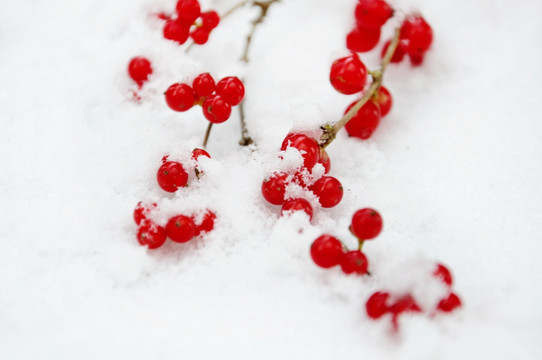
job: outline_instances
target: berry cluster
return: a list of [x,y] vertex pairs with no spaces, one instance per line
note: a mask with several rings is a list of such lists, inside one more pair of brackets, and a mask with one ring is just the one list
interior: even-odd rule
[[[359,0],[355,9],[356,27],[346,36],[346,46],[352,53],[348,56],[338,59],[332,64],[330,72],[330,81],[332,85],[338,92],[348,95],[360,93],[364,90],[367,84],[368,72],[366,67],[356,53],[369,51],[376,47],[380,39],[381,27],[394,15],[394,11],[385,0]],[[432,29],[420,14],[414,14],[406,17],[400,28],[400,40],[391,58],[390,62],[401,62],[407,53],[413,65],[421,65],[425,53],[430,47],[432,40]],[[347,123],[345,127],[349,135],[364,140],[370,138],[380,123],[380,119],[388,114],[391,108],[392,100],[389,90],[380,85],[376,92],[353,116]],[[385,43],[380,56],[384,57],[392,41],[390,40]],[[356,100],[346,108],[345,114],[359,101]]]
[[[398,63],[402,61],[407,54],[410,60],[410,61],[413,66],[418,66],[422,64],[424,59],[425,54],[429,49],[431,45],[433,37],[432,28],[420,14],[410,14],[402,23],[400,31],[400,41],[391,59],[391,63]],[[388,40],[385,44],[381,52],[381,56],[383,58],[392,40]]]
[[137,237],[138,241],[142,246],[146,246],[150,249],[156,249],[163,245],[167,238],[178,243],[184,243],[201,234],[213,230],[216,217],[215,213],[208,209],[202,214],[199,213],[188,216],[184,215],[177,215],[169,219],[165,227],[160,226],[153,221],[149,216],[151,211],[157,208],[156,202],[150,205],[139,202],[136,207],[133,214],[134,220],[138,228]]
[[310,250],[311,257],[315,264],[323,268],[330,268],[339,265],[345,274],[356,274],[360,275],[367,274],[369,264],[366,256],[361,250],[363,242],[374,238],[379,235],[382,229],[382,218],[378,212],[369,208],[365,208],[355,212],[352,218],[350,229],[352,233],[358,238],[359,244],[358,250],[347,251],[345,246],[336,238],[327,234],[322,235],[315,240],[312,244]]
[[188,110],[195,105],[200,105],[206,119],[215,124],[222,123],[229,119],[232,106],[236,106],[243,100],[245,92],[244,86],[241,80],[235,76],[225,77],[216,83],[212,76],[208,73],[202,73],[194,79],[191,86],[184,83],[176,83],[171,85],[164,94],[167,105],[174,111],[183,112]]
[[[312,219],[313,211],[311,203],[302,197],[290,198],[287,194],[287,188],[291,186],[301,187],[308,198],[311,191],[317,198],[320,205],[325,208],[330,208],[336,206],[341,200],[343,196],[343,188],[339,180],[331,176],[323,175],[329,173],[331,164],[329,156],[325,150],[321,150],[316,139],[307,135],[300,133],[289,133],[283,141],[281,147],[281,151],[288,151],[291,149],[299,153],[303,161],[301,165],[286,171],[281,171],[275,172],[269,177],[265,179],[262,184],[262,193],[264,198],[270,203],[274,205],[282,205],[281,215],[285,215],[300,210],[304,211],[308,214],[310,219]],[[322,171],[313,171],[318,163]]]
[[153,71],[150,61],[144,57],[139,56],[131,59],[128,65],[128,73],[131,79],[135,81],[137,85],[141,88],[144,82],[146,82]]
[[[392,315],[392,322],[396,331],[398,327],[398,319],[399,315],[410,312],[414,312],[419,313],[424,311],[416,301],[412,294],[391,294],[385,291],[379,291],[372,294],[366,302],[366,311],[368,316],[373,319],[378,319],[388,313]],[[447,292],[445,296],[439,301],[434,309],[429,309],[430,314],[437,311],[449,313],[461,306],[461,300],[452,290],[452,275],[448,268],[440,263],[436,265],[432,275],[446,286]]]
[[[199,213],[189,216],[183,215],[178,215],[170,218],[165,228],[155,223],[150,216],[151,211],[158,211],[156,203],[150,204],[143,204],[139,202],[134,211],[134,220],[138,227],[137,238],[140,244],[148,246],[150,250],[160,247],[169,237],[172,241],[182,243],[188,241],[203,232],[210,232],[213,228],[216,214],[208,209],[207,209],[203,215]],[[169,155],[165,155],[162,159],[162,164],[158,170],[157,175],[157,180],[158,184],[164,191],[172,193],[177,191],[179,188],[187,186],[189,177],[187,169],[192,169],[198,179],[202,172],[198,167],[198,159],[202,156],[210,158],[209,153],[203,149],[197,148],[191,152],[190,161],[183,165],[181,162],[168,160]]]
[[[162,164],[159,168],[156,176],[158,184],[162,190],[173,193],[177,191],[179,188],[187,186],[189,178],[188,173],[182,163],[175,161],[168,161],[168,155],[165,155],[162,159]],[[199,157],[204,156],[208,158],[211,158],[208,152],[199,148],[197,148],[192,151],[191,158],[192,162],[188,165],[193,166],[195,174],[198,178],[202,172],[198,169],[197,163]]]
[[[369,138],[374,132],[378,126],[382,117],[387,115],[390,111],[392,106],[392,99],[391,94],[387,88],[381,85],[378,90],[345,125],[346,130],[350,136],[356,137],[364,140]],[[345,94],[354,94],[362,91],[367,83],[367,69],[356,53],[350,55],[339,59],[332,64],[330,74],[330,81],[333,87],[339,92]],[[358,99],[349,105],[345,111],[345,115],[358,101]]]
[[157,16],[166,21],[163,28],[163,34],[164,38],[177,42],[179,44],[184,44],[190,36],[195,44],[204,44],[208,41],[211,31],[219,25],[220,18],[217,12],[213,10],[202,12],[198,0],[179,0],[176,5],[175,15],[169,15],[162,13]]
[[364,52],[372,50],[378,43],[380,39],[381,28],[394,13],[394,11],[386,1],[382,0],[359,0],[355,9],[356,27],[346,36],[346,45],[349,50],[357,52]]

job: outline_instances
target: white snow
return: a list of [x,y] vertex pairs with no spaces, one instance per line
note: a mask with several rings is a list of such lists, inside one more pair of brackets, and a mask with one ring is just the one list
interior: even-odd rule
[[[0,139],[0,359],[93,359],[100,358],[339,359],[542,359],[542,241],[542,47],[542,3],[538,0],[390,1],[404,12],[418,8],[434,28],[435,40],[423,66],[391,65],[384,80],[393,95],[394,107],[370,140],[362,143],[341,133],[328,150],[332,164],[331,175],[341,180],[345,190],[342,202],[334,209],[316,209],[311,223],[303,212],[280,219],[280,208],[265,203],[259,190],[264,176],[274,171],[281,141],[291,128],[316,131],[322,123],[339,119],[347,105],[356,98],[335,93],[327,79],[331,61],[345,53],[344,38],[352,25],[355,0],[285,0],[272,6],[253,39],[248,67],[238,63],[256,9],[242,9],[222,22],[205,45],[189,52],[161,37],[161,22],[149,14],[174,9],[174,0],[24,1],[5,3],[0,14]],[[214,127],[207,149],[213,158],[199,161],[205,175],[171,196],[159,189],[154,178],[164,153],[182,160],[201,142],[207,125],[199,107],[177,114],[166,107],[162,93],[173,82],[186,81],[207,70],[216,78],[233,75],[246,77],[246,123],[259,148],[255,152],[237,145],[240,135],[236,109],[228,122]],[[448,265],[454,275],[454,289],[464,302],[461,310],[449,315],[408,315],[401,318],[401,332],[392,336],[388,319],[370,321],[365,314],[364,301],[377,289],[400,290],[407,286],[429,303],[440,289],[420,273],[436,260]],[[351,248],[357,244],[347,228],[354,210],[369,206],[379,210],[385,220],[382,235],[364,245],[372,277],[345,277],[338,267],[327,271],[316,267],[308,256],[311,242],[323,232],[335,235]],[[160,210],[151,216],[163,225],[169,216],[211,208],[218,216],[214,230],[183,245],[169,242],[154,252],[138,245],[131,213],[139,200],[158,203]],[[141,103],[134,102],[130,92],[137,89],[125,72],[130,57],[144,55],[152,61],[154,73],[141,92]],[[204,9],[228,10],[237,0],[201,1]],[[379,49],[361,58],[371,67],[377,66]],[[392,35],[393,21],[386,25],[383,41]]]

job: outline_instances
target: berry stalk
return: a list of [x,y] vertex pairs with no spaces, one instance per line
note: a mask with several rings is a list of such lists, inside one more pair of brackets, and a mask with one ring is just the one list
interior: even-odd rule
[[[252,22],[252,26],[250,31],[246,39],[245,47],[243,53],[241,57],[241,61],[245,63],[249,63],[249,59],[248,54],[253,36],[258,25],[262,23],[267,15],[267,11],[272,4],[281,1],[279,0],[270,0],[266,1],[253,1],[251,5],[260,7],[261,11],[259,17]],[[244,102],[241,102],[239,106],[240,119],[241,125],[241,139],[238,143],[242,146],[247,146],[255,143],[249,135],[246,125],[244,109]],[[236,9],[245,5],[248,1],[244,1],[233,7],[232,12]],[[245,82],[245,79],[242,80]]]
[[383,75],[393,56],[400,40],[400,26],[395,31],[394,36],[383,58],[379,69],[369,72],[371,75],[373,80],[371,85],[363,96],[340,120],[333,124],[326,124],[322,126],[323,133],[320,139],[320,148],[323,150],[333,142],[337,134],[354,116],[363,106],[368,101],[376,94],[382,83],[383,79]]

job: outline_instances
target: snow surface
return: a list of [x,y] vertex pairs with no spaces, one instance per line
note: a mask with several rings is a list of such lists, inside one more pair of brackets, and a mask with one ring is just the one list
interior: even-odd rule
[[[353,22],[354,0],[284,0],[270,9],[268,18],[255,34],[247,68],[237,62],[256,9],[243,9],[223,21],[206,46],[193,48],[190,53],[161,37],[160,22],[148,14],[173,8],[173,0],[26,1],[5,2],[0,13],[0,210],[0,359],[91,359],[102,358],[163,359],[342,359],[542,359],[542,241],[542,100],[542,1],[395,0],[390,3],[405,11],[419,8],[434,28],[435,41],[423,67],[413,69],[406,63],[388,68],[385,81],[394,96],[395,106],[370,141],[360,142],[341,134],[329,148],[333,175],[341,180],[346,190],[342,203],[334,209],[317,209],[311,225],[302,213],[279,219],[279,210],[263,201],[259,190],[264,174],[272,170],[281,141],[291,127],[316,130],[321,123],[337,120],[354,97],[337,94],[327,82],[330,63],[345,52],[343,39]],[[173,196],[159,190],[153,177],[164,153],[181,156],[200,143],[207,124],[198,108],[179,115],[166,108],[162,93],[172,82],[185,81],[206,70],[216,76],[245,75],[248,128],[259,146],[256,152],[238,146],[239,126],[236,117],[213,129],[208,149],[214,159],[202,161],[205,176]],[[400,289],[411,281],[428,283],[419,271],[437,259],[452,268],[456,290],[465,306],[451,315],[402,317],[400,333],[391,335],[389,319],[370,321],[364,313],[364,301],[377,289]],[[326,271],[313,265],[308,254],[310,243],[323,232],[335,234],[351,247],[356,243],[347,230],[353,211],[370,205],[382,213],[386,227],[379,238],[365,245],[373,277],[345,277],[338,268]],[[168,243],[153,253],[138,245],[131,213],[138,200],[158,201],[165,214],[211,207],[219,214],[215,231],[184,245]],[[141,92],[141,104],[131,101],[134,86],[126,74],[127,61],[136,54],[150,57],[156,71]],[[237,1],[202,1],[203,5],[223,12]],[[375,54],[362,57],[372,68],[379,61]],[[391,36],[392,21],[386,25],[384,38]],[[436,289],[427,283],[427,297]]]

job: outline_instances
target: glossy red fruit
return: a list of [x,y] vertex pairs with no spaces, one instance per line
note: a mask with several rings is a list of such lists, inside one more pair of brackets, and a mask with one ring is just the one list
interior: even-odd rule
[[377,319],[379,318],[389,311],[389,307],[387,303],[390,296],[387,292],[375,292],[366,302],[366,311],[368,316],[373,319]]
[[[380,121],[381,115],[380,109],[373,101],[368,100],[361,108],[351,119],[351,120],[346,123],[345,128],[349,135],[361,139],[365,140],[371,137],[371,136],[378,126]],[[355,101],[346,109],[345,114],[358,102]]]
[[351,55],[337,60],[332,64],[330,74],[330,81],[333,87],[339,92],[345,94],[353,94],[362,91],[367,81],[367,69],[356,54]]
[[281,148],[283,151],[290,147],[296,148],[301,154],[304,160],[304,165],[307,169],[311,170],[318,161],[319,159],[320,149],[317,141],[313,138],[303,134],[295,133],[293,134],[288,134],[286,138],[283,141]]
[[244,86],[242,82],[239,78],[235,77],[225,77],[218,82],[216,86],[216,92],[225,100],[231,105],[234,106],[238,105],[244,98],[245,90]]
[[340,241],[333,236],[324,234],[317,238],[313,243],[310,250],[311,257],[315,264],[323,268],[329,268],[338,265],[343,255],[343,247]]
[[285,173],[275,173],[270,177],[265,179],[262,184],[262,193],[265,199],[270,203],[276,205],[282,205],[284,202],[285,191],[287,183],[286,182],[288,175]]
[[196,44],[200,45],[204,44],[208,41],[210,34],[210,30],[206,28],[202,27],[197,27],[192,31],[190,32],[190,36],[194,42]]
[[143,220],[140,225],[138,230],[137,237],[139,243],[144,246],[148,246],[149,249],[154,249],[158,248],[163,245],[166,240],[166,232],[164,228],[157,225],[149,220]]
[[451,273],[447,267],[439,263],[438,263],[434,272],[433,273],[434,276],[439,279],[449,287],[451,287],[453,282]]
[[406,312],[419,312],[422,310],[421,309],[415,301],[413,297],[410,295],[405,295],[394,302],[392,306],[390,307],[389,311],[394,314],[397,315]]
[[148,213],[150,212],[152,208],[156,208],[158,204],[154,203],[152,205],[144,204],[140,201],[139,201],[136,206],[133,213],[133,217],[136,224],[136,225],[140,225],[142,221],[147,219]]
[[355,15],[357,23],[364,27],[373,28],[379,28],[384,25],[387,20],[393,16],[394,11],[391,7],[386,1],[382,0],[360,0],[355,10]]
[[450,295],[446,298],[440,301],[437,307],[438,310],[445,312],[450,312],[461,306],[461,301],[459,297],[455,294],[454,293],[450,293]]
[[212,95],[207,97],[202,106],[203,113],[206,119],[213,123],[217,124],[224,122],[230,118],[231,112],[231,105],[226,101],[219,95]]
[[193,24],[196,19],[200,16],[201,10],[199,2],[196,0],[179,0],[176,6],[176,10],[178,17],[179,21],[183,22],[185,24]]
[[161,165],[157,173],[157,180],[159,185],[164,191],[171,192],[175,192],[179,187],[183,187],[187,184],[188,180],[188,175],[185,171],[181,163],[176,162],[172,161],[168,161]]
[[346,274],[350,274],[354,273],[360,275],[366,274],[368,270],[368,261],[366,257],[362,252],[358,250],[350,251],[345,253],[341,259],[340,264],[342,271]]
[[[400,41],[397,46],[393,55],[390,61],[392,63],[399,63],[404,59],[406,52],[407,46],[405,42],[404,41]],[[384,45],[381,52],[381,58],[385,58],[384,57],[391,43],[391,40],[388,40]]]
[[209,29],[213,29],[217,27],[218,26],[220,21],[220,17],[216,11],[212,10],[209,11],[201,13],[202,27]]
[[343,188],[340,182],[336,178],[329,176],[323,176],[314,183],[309,189],[317,196],[322,207],[326,208],[330,208],[335,206],[342,200],[343,194]]
[[200,148],[195,148],[192,152],[192,159],[196,160],[201,156],[205,156],[209,158],[211,158],[210,154],[205,150]]
[[167,20],[165,24],[164,23],[163,34],[164,38],[174,41],[180,44],[184,44],[188,38],[189,34],[189,26],[183,24],[175,20]]
[[168,238],[175,242],[182,243],[186,242],[190,240],[195,236],[196,230],[195,224],[191,218],[183,215],[180,215],[170,218],[166,226],[166,233]]
[[327,152],[324,150],[323,149],[320,153],[319,159],[318,162],[319,163],[324,167],[325,173],[326,174],[330,172],[331,165],[331,161],[329,156]]
[[213,94],[216,88],[215,82],[212,76],[208,73],[202,73],[193,80],[192,87],[195,94],[200,97],[205,97]]
[[390,111],[392,106],[392,98],[391,94],[388,89],[383,86],[381,86],[378,91],[376,97],[376,101],[380,109],[381,114],[381,118],[387,115]]
[[195,227],[195,235],[197,236],[201,234],[203,232],[208,232],[212,231],[214,227],[214,223],[216,219],[216,215],[213,211],[207,210],[203,217],[202,221],[200,224],[196,224]]
[[371,28],[355,27],[346,37],[346,46],[349,50],[357,52],[366,52],[372,50],[379,42],[381,33],[380,28]]
[[135,57],[130,60],[128,67],[128,72],[130,77],[140,86],[146,81],[148,80],[148,76],[152,73],[152,68],[151,64],[149,60],[143,57]]
[[190,86],[186,84],[177,83],[172,85],[168,88],[164,94],[167,105],[173,110],[176,111],[181,112],[189,110],[194,105],[195,97],[194,92]]
[[433,36],[432,28],[425,20],[422,16],[418,14],[407,16],[401,27],[401,38],[408,41],[408,45],[406,51],[410,54],[421,54],[427,51],[430,47],[432,42]]
[[365,208],[357,211],[353,215],[350,229],[353,233],[359,239],[363,240],[367,240],[372,239],[379,235],[382,229],[383,225],[382,219],[380,215],[376,210],[369,208]]
[[313,210],[309,202],[304,199],[298,198],[296,199],[291,199],[286,201],[283,205],[281,211],[281,216],[282,216],[298,211],[303,211],[309,216],[309,220],[312,220]]

